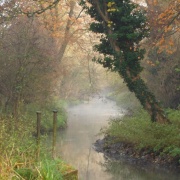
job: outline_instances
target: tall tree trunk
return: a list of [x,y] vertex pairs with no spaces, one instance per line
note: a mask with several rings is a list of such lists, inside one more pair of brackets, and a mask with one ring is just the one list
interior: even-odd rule
[[73,15],[75,6],[75,2],[74,1],[70,1],[70,7],[69,16],[66,26],[64,35],[62,43],[60,49],[58,53],[58,56],[57,57],[60,62],[61,62],[64,55],[65,51],[70,39],[71,33],[70,34],[71,22],[72,22],[71,19]]
[[[124,78],[125,82],[126,82],[129,89],[131,90],[131,86],[135,87],[137,88],[133,88],[133,93],[134,91],[135,95],[140,102],[143,106],[143,108],[150,114],[152,122],[157,122],[162,124],[166,123],[170,123],[169,119],[166,117],[165,116],[163,109],[161,108],[159,104],[156,100],[155,96],[149,91],[147,86],[143,80],[142,80],[140,76],[134,76],[130,75],[129,70],[126,70],[126,72],[127,78]],[[122,75],[122,73],[118,73],[121,75]],[[127,80],[128,78],[128,82]]]

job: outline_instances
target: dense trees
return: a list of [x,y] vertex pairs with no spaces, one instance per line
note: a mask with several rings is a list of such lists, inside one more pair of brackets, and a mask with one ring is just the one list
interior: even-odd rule
[[[89,60],[92,55],[92,48],[93,38],[88,38],[91,36],[87,29],[87,24],[90,19],[83,16],[81,16],[82,9],[73,1],[62,1],[62,4],[56,4],[55,8],[51,9],[46,8],[50,4],[40,4],[44,1],[33,2],[33,6],[30,1],[22,6],[23,2],[15,0],[17,1],[6,1],[6,4],[3,4],[2,11],[5,12],[5,17],[1,17],[0,38],[0,51],[1,55],[0,60],[0,105],[1,111],[12,112],[16,117],[20,110],[24,109],[25,105],[31,103],[44,105],[48,101],[52,101],[56,98],[70,98],[77,97],[84,98],[88,94],[97,89],[96,79],[97,81],[97,65]],[[14,4],[18,2],[22,5],[16,8],[16,13],[12,11]],[[34,2],[37,6],[34,10]],[[46,9],[43,13],[38,13],[43,10]],[[28,6],[28,11],[24,12]],[[87,37],[89,41],[85,40]],[[31,16],[34,11],[33,17]]]
[[179,52],[180,54],[179,47],[179,34],[180,36],[179,25],[180,5],[177,0],[161,1],[163,0],[156,1],[146,0],[147,4],[148,20],[151,28],[150,31],[150,35],[146,43],[147,55],[143,62],[143,66],[145,67],[145,71],[143,75],[146,79],[149,86],[153,91],[158,99],[163,103],[163,106],[168,107],[177,108],[180,102],[180,93],[179,89],[180,79],[180,75],[179,70],[180,66]]
[[[14,115],[17,115],[20,104],[24,102],[28,103],[37,100],[37,98],[42,100],[51,89],[50,80],[51,76],[50,75],[51,71],[53,70],[51,64],[52,59],[51,55],[53,52],[53,43],[52,38],[48,36],[47,32],[40,27],[40,23],[32,19],[27,19],[26,17],[23,17],[12,20],[10,26],[4,27],[1,28],[1,41],[0,50],[1,54],[0,63],[1,63],[0,70],[0,85],[1,103],[4,104],[6,111],[8,107],[12,107]],[[36,93],[36,99],[34,96]]]
[[[1,54],[0,79],[0,101],[1,105],[7,107],[9,103],[16,113],[19,102],[43,101],[42,93],[46,97],[51,97],[52,94],[64,97],[69,97],[75,95],[80,97],[80,88],[83,83],[84,92],[94,91],[97,87],[97,66],[90,60],[96,52],[93,52],[91,46],[100,39],[100,44],[95,46],[96,51],[102,53],[96,60],[105,67],[120,74],[124,79],[131,91],[134,92],[141,103],[151,116],[153,121],[167,122],[167,121],[153,94],[148,90],[146,85],[140,76],[142,70],[141,61],[145,55],[142,65],[146,68],[142,75],[155,94],[158,100],[164,100],[164,106],[178,107],[179,101],[179,58],[179,53],[178,49],[179,43],[179,23],[178,19],[179,15],[179,8],[177,0],[171,0],[166,2],[162,1],[146,0],[147,6],[147,12],[145,11],[146,7],[141,7],[129,0],[121,1],[107,1],[103,0],[99,1],[92,0],[86,1],[81,1],[84,7],[79,7],[76,0],[63,0],[37,1],[29,0],[25,1],[19,0],[8,0],[0,5],[1,14],[0,18],[1,26],[1,39],[0,50]],[[91,30],[97,34],[92,35],[87,28],[92,20],[82,12],[86,8],[91,15],[96,21],[91,24]],[[147,53],[145,54],[144,48],[146,48]]]

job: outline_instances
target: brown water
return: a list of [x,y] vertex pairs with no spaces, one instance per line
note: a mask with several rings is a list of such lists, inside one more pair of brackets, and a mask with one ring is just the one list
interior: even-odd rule
[[107,125],[110,117],[121,116],[123,115],[123,111],[118,107],[116,106],[115,102],[108,100],[105,98],[94,97],[88,102],[68,108],[68,129],[58,132],[56,152],[58,157],[59,156],[67,162],[75,167],[79,171],[79,180],[170,180],[176,180],[180,179],[180,175],[173,173],[165,171],[161,171],[156,169],[148,169],[145,167],[133,165],[131,163],[119,161],[107,161],[104,157],[102,153],[97,153],[93,148],[93,143],[101,136],[97,136],[101,128]]

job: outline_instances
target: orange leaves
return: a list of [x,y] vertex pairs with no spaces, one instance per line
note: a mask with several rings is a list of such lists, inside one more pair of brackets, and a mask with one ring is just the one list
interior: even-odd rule
[[158,1],[157,0],[153,0],[153,5],[157,5],[158,3]]
[[[75,10],[70,10],[71,8],[71,3],[68,2],[70,1],[64,1],[66,0],[62,1],[54,8],[44,13],[41,17],[43,16],[43,19],[42,17],[45,26],[49,31],[50,29],[51,36],[57,39],[59,39],[59,41],[62,41],[62,38],[63,40],[66,33],[68,31],[69,36],[65,38],[69,38],[73,32],[77,32],[79,29],[83,29],[84,25],[84,20],[78,13],[82,10],[80,9],[76,9],[79,7],[72,8]],[[71,1],[74,2],[76,1]],[[70,14],[71,12],[71,16]]]
[[147,4],[152,6],[156,6],[158,4],[158,0],[146,0]]
[[162,37],[157,44],[159,46],[163,45],[163,44],[165,41],[164,37]]
[[158,53],[166,52],[166,53],[171,55],[172,54],[177,50],[176,44],[176,40],[177,36],[180,31],[180,27],[179,24],[180,22],[178,18],[179,18],[180,13],[178,8],[179,8],[178,4],[180,3],[180,0],[170,0],[165,2],[164,0],[147,0],[148,10],[148,16],[149,22],[151,29],[151,33],[150,35],[152,40],[152,44],[157,47],[158,47]]
[[162,12],[158,15],[158,23],[164,25],[170,25],[170,23],[175,16],[176,16],[178,12],[175,7],[174,4],[172,4],[169,6]]
[[174,46],[174,42],[172,38],[170,39],[169,40],[169,44],[170,46]]
[[156,45],[158,48],[157,54],[158,53],[159,54],[163,52],[167,52],[166,53],[171,55],[172,54],[176,51],[175,44],[173,38],[166,38],[165,40],[164,35],[158,42]]
[[156,66],[152,61],[148,60],[146,61],[148,65],[153,66],[153,67]]
[[161,2],[163,0],[159,0],[159,4],[157,1],[153,0],[147,0],[148,4],[148,13],[150,25],[153,28],[158,28],[165,33],[169,32],[169,31],[173,30],[178,27],[179,23],[178,16],[179,18],[179,10],[177,5],[177,1],[175,0],[171,0],[170,3],[166,3],[166,7],[164,4],[162,7]]
[[173,28],[173,26],[169,25],[171,26],[165,26],[164,29],[165,34],[166,33],[170,32]]

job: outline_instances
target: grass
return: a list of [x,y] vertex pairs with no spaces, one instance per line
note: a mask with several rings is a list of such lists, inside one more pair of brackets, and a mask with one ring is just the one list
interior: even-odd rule
[[[77,172],[72,166],[68,165],[63,161],[59,159],[55,159],[55,160],[48,158],[46,158],[39,162],[34,164],[34,167],[28,168],[16,168],[14,171],[15,176],[11,179],[17,180],[18,178],[30,180],[61,180],[65,179],[67,180],[68,174],[70,180],[77,180]],[[73,172],[74,174],[71,173]]]
[[121,119],[117,119],[109,121],[109,127],[103,131],[107,136],[107,134],[115,138],[116,143],[117,142],[123,142],[132,144],[137,151],[141,151],[143,149],[148,149],[148,150],[157,154],[163,155],[165,154],[175,158],[175,157],[180,159],[180,111],[178,110],[172,110],[168,109],[166,112],[172,124],[169,125],[165,124],[164,125],[156,123],[152,123],[148,114],[143,110],[141,110],[137,112],[131,117],[125,116]]
[[61,180],[63,179],[63,177],[59,170],[58,169],[58,160],[44,159],[46,160],[44,160],[40,162],[38,167],[36,168],[38,172],[38,177],[39,177],[44,180],[52,180],[56,179]]
[[[36,130],[36,113],[34,113],[33,108],[37,110],[34,106],[28,113],[30,113],[32,110],[34,114],[26,114],[23,115],[17,119],[15,119],[11,116],[4,115],[0,114],[0,175],[0,179],[3,180],[50,180],[59,179],[57,180],[65,179],[63,176],[73,169],[72,167],[67,165],[63,161],[59,159],[55,159],[55,160],[51,158],[51,147],[47,148],[44,144],[40,144],[40,150],[41,148],[40,157],[38,161],[36,156],[37,152],[36,137],[33,135]],[[52,124],[53,114],[51,110],[47,119],[48,120],[44,122],[46,125],[47,121],[51,122]],[[63,113],[63,109],[58,109],[57,107],[58,111],[58,116],[60,116],[60,120],[64,121],[60,115]],[[42,142],[44,142],[43,138],[47,137],[45,136],[41,136]],[[77,179],[77,175],[70,180]],[[42,121],[44,121],[44,114],[42,117]],[[50,110],[50,105],[48,110],[46,107],[46,111]],[[63,124],[60,122],[59,127]],[[63,119],[66,114],[63,115]]]
[[16,119],[10,116],[1,116],[0,119],[0,164],[1,168],[0,179],[3,179],[8,180],[13,178],[14,174],[14,168],[18,166],[21,166],[28,167],[36,161],[34,157],[36,153],[35,140],[35,139],[32,135],[33,126],[31,121],[23,117]]
[[48,132],[52,131],[53,127],[53,122],[52,124],[53,118],[53,110],[57,110],[58,111],[57,116],[57,129],[66,127],[67,116],[66,111],[64,108],[64,103],[59,101],[55,103],[50,103],[42,105],[32,104],[28,105],[26,108],[26,115],[24,115],[30,119],[32,119],[36,120],[36,112],[39,111],[41,112],[41,132]]

